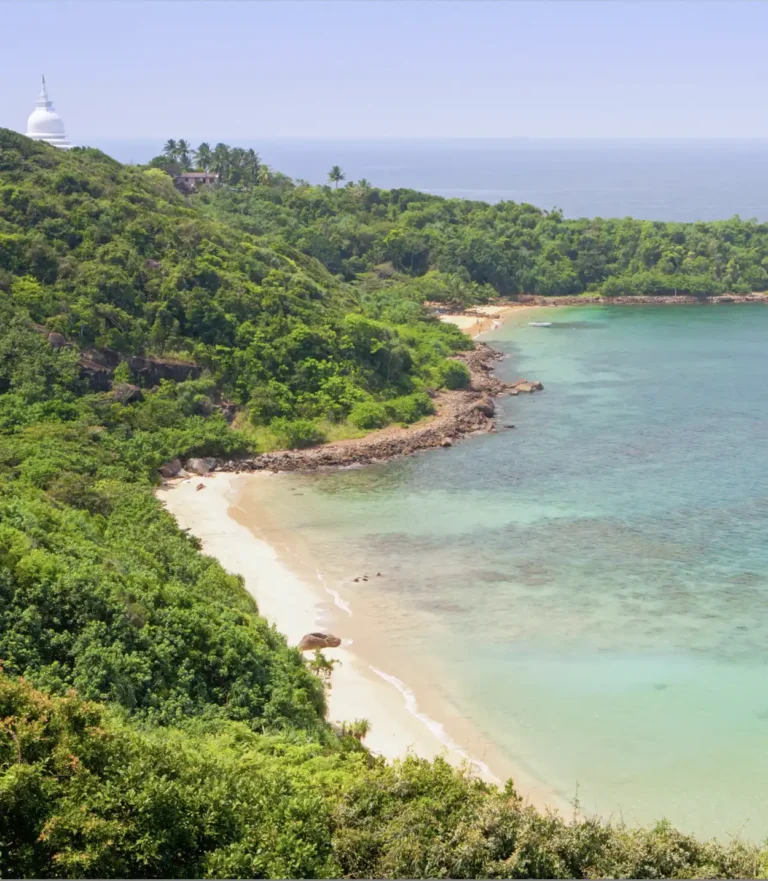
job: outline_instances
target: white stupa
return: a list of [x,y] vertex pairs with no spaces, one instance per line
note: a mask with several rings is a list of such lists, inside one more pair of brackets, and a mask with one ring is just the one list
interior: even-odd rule
[[34,110],[28,118],[26,136],[32,139],[45,142],[59,149],[70,149],[71,145],[66,138],[63,121],[53,108],[53,104],[48,97],[44,75],[42,81],[42,88]]

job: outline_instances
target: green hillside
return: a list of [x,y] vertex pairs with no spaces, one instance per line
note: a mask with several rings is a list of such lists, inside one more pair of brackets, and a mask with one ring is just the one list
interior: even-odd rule
[[636,831],[579,816],[567,821],[526,808],[510,784],[501,792],[438,762],[413,759],[389,766],[325,720],[325,685],[317,670],[264,621],[242,585],[180,530],[152,495],[158,465],[175,456],[233,454],[256,449],[265,438],[307,442],[336,425],[418,418],[430,404],[427,390],[448,379],[446,356],[469,343],[455,330],[436,323],[420,302],[442,278],[368,277],[352,286],[272,232],[260,239],[242,223],[213,218],[209,201],[180,196],[162,171],[125,168],[94,150],[61,152],[0,130],[0,830],[0,874],[4,877],[746,877],[765,872],[765,855],[749,844],[703,844],[666,826]]
[[385,261],[404,273],[420,275],[430,270],[476,284],[489,286],[505,297],[521,293],[552,296],[595,292],[605,296],[746,293],[768,289],[768,224],[734,218],[725,221],[690,223],[641,221],[633,219],[565,219],[559,211],[506,201],[495,204],[434,196],[406,189],[380,190],[366,182],[350,183],[342,189],[298,185],[277,177],[272,185],[252,188],[217,188],[196,196],[211,216],[221,217],[254,233],[288,243],[316,257],[333,272],[350,279]]

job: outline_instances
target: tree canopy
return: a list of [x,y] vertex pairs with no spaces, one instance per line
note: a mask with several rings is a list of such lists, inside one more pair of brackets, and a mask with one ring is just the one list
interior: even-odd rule
[[[29,877],[747,877],[764,873],[766,854],[752,845],[703,843],[662,823],[645,831],[580,816],[569,819],[539,813],[520,799],[511,783],[498,790],[443,762],[412,758],[389,766],[364,748],[365,720],[338,731],[326,720],[322,657],[311,665],[264,620],[244,587],[182,531],[153,495],[158,465],[176,456],[237,454],[278,439],[298,445],[318,442],[334,424],[367,430],[393,420],[410,423],[430,413],[430,389],[466,384],[466,370],[449,356],[471,343],[424,308],[425,299],[483,300],[515,262],[507,245],[473,216],[466,229],[440,215],[460,208],[451,202],[353,184],[336,192],[263,177],[247,190],[229,186],[185,199],[161,168],[126,168],[94,149],[62,152],[0,129],[0,875]],[[477,250],[440,259],[471,228]],[[169,140],[165,151],[179,163],[192,146]],[[218,144],[204,161],[225,161]],[[753,224],[754,250],[764,233]]]

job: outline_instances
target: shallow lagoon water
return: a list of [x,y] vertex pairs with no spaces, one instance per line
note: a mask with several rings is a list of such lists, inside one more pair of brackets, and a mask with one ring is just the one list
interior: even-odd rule
[[[553,328],[532,328],[519,321],[503,326],[490,341],[510,356],[498,368],[501,376],[542,379],[545,393],[502,400],[500,421],[516,428],[466,440],[453,447],[373,467],[316,475],[291,475],[269,482],[265,500],[276,523],[296,533],[353,611],[376,616],[394,657],[424,683],[431,675],[444,696],[516,765],[568,800],[578,795],[582,810],[644,823],[665,817],[687,830],[723,837],[739,833],[761,840],[768,832],[768,359],[768,307],[735,305],[719,307],[559,308],[552,311]],[[366,571],[371,578],[354,584],[350,576]]]

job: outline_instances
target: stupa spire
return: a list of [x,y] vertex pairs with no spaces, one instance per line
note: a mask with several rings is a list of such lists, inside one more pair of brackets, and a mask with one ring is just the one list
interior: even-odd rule
[[43,107],[47,108],[50,104],[46,86],[45,77],[46,76],[42,75],[42,83],[41,90],[38,97],[36,104],[37,107]]
[[26,135],[34,140],[43,141],[61,149],[69,149],[71,145],[67,141],[63,122],[55,110],[49,98],[44,74],[41,76],[42,83],[40,92],[33,112],[28,119]]

